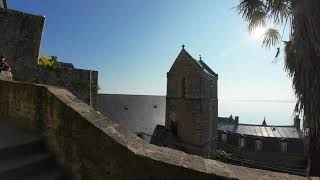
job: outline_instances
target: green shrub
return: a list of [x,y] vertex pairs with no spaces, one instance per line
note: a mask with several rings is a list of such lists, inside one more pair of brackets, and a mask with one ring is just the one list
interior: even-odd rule
[[58,66],[59,68],[59,63],[57,59],[58,58],[54,56],[48,57],[50,56],[43,56],[41,57],[40,57],[39,61],[39,65],[41,65],[45,66],[49,69],[53,70],[57,68]]
[[215,160],[217,160],[223,162],[229,162],[227,161],[231,160],[231,154],[224,152],[226,151],[221,150],[217,150],[215,154]]

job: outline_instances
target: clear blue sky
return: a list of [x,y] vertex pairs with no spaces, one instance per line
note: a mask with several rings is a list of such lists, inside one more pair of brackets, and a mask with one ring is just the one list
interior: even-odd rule
[[90,1],[76,0],[57,0],[53,1],[35,0],[24,1],[18,0],[8,0],[9,8],[46,16],[46,21],[42,44],[42,50],[46,55],[57,55],[61,61],[73,63],[78,68],[99,70],[99,83],[105,93],[166,95],[166,74],[181,49],[181,45],[185,44],[190,54],[197,58],[201,53],[204,61],[219,75],[219,99],[225,99],[290,100],[294,99],[290,81],[283,69],[283,61],[277,64],[272,63],[275,53],[273,49],[268,51],[261,47],[261,40],[253,38],[249,33],[246,27],[246,23],[236,13],[232,8],[238,0],[163,0],[159,1],[151,0],[94,0]]

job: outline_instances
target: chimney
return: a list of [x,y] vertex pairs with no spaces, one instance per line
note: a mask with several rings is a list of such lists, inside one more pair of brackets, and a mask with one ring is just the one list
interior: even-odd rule
[[265,118],[265,116],[262,124],[262,126],[267,126],[267,124]]
[[235,116],[235,124],[238,125],[239,123],[239,116]]
[[300,130],[300,121],[301,121],[298,115],[296,115],[294,119],[294,127],[295,127]]

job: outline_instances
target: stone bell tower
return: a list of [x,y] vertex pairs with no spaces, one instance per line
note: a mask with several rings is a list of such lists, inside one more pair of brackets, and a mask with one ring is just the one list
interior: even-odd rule
[[217,91],[217,85],[218,75],[214,72],[200,59],[199,61],[195,59],[183,47],[181,51],[167,75],[167,87],[166,110],[166,120],[165,124],[167,132],[171,133],[170,138],[167,138],[166,146],[176,149],[184,151],[188,153],[196,154],[208,158],[210,158],[216,147],[217,127],[218,106]]

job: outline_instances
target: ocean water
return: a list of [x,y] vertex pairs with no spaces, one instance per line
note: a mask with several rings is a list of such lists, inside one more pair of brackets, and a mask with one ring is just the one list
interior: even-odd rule
[[243,101],[223,100],[219,100],[219,117],[229,117],[232,113],[233,117],[239,116],[239,122],[247,124],[262,124],[264,117],[266,120],[267,125],[293,125],[293,120],[294,116],[293,113],[295,106],[295,102],[291,101]]

